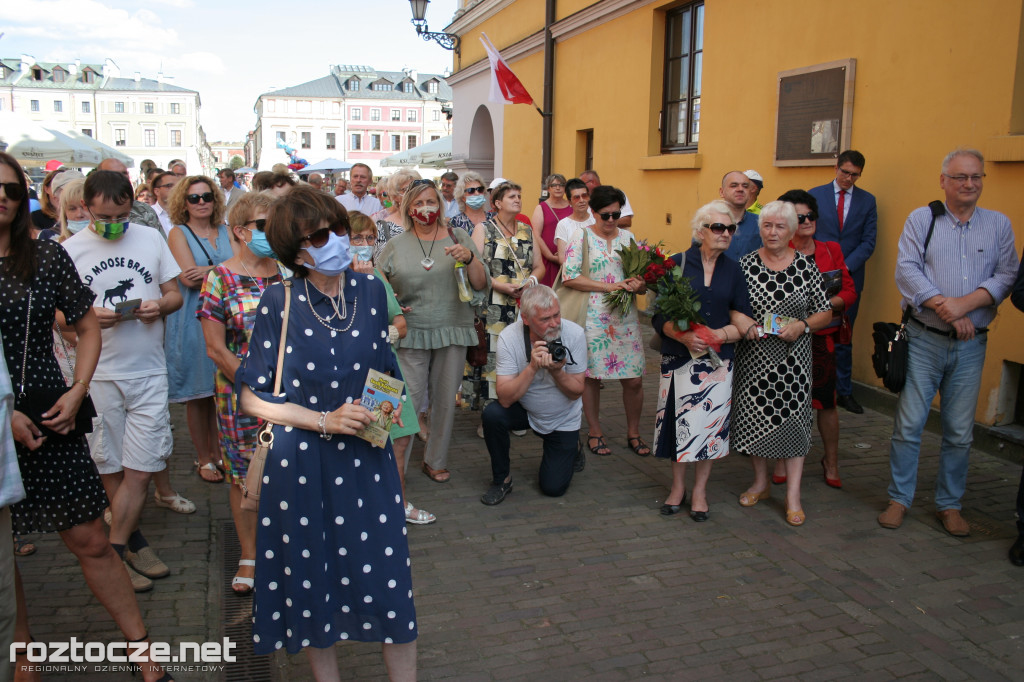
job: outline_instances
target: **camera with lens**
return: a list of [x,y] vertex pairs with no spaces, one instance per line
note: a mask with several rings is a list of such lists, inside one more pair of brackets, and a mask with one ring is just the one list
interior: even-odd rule
[[554,362],[559,363],[565,361],[568,356],[568,349],[562,344],[560,339],[556,339],[547,342],[547,349]]

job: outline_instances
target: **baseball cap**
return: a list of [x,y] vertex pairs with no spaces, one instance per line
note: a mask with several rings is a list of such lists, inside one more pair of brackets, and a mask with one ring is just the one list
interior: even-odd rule
[[759,189],[763,189],[764,182],[762,176],[755,170],[751,169],[751,170],[744,171],[744,175],[748,177],[748,179],[755,183]]

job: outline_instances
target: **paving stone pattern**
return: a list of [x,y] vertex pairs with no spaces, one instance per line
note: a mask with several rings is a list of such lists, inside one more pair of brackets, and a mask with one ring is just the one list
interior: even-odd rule
[[[736,500],[753,478],[747,458],[734,454],[714,465],[709,491],[710,519],[697,525],[684,513],[665,518],[657,513],[670,484],[670,463],[633,455],[627,448],[619,384],[610,381],[602,392],[604,424],[612,456],[590,456],[564,498],[543,498],[536,483],[541,441],[533,435],[513,439],[514,491],[497,507],[482,506],[478,498],[489,486],[490,468],[483,442],[475,436],[479,413],[459,413],[452,440],[451,483],[437,485],[418,472],[423,450],[418,443],[408,475],[408,498],[439,517],[436,525],[408,526],[420,633],[418,658],[420,679],[493,680],[889,680],[1024,680],[1024,570],[1010,565],[1005,554],[1016,532],[1012,513],[1020,465],[974,450],[964,507],[973,535],[962,540],[947,535],[935,517],[932,499],[939,437],[925,434],[918,497],[901,530],[881,530],[874,519],[886,502],[890,416],[869,410],[860,417],[841,411],[841,491],[825,487],[820,470],[821,445],[817,439],[807,460],[803,488],[807,525],[795,529],[784,523],[784,486],[774,486],[772,498],[746,510]],[[142,528],[173,574],[138,598],[153,639],[173,642],[219,640],[223,589],[221,527],[229,518],[226,486],[205,484],[188,470],[192,457],[182,410],[174,410],[176,444],[172,480],[200,509],[187,517],[146,504]],[[40,552],[21,561],[36,640],[120,639],[112,622],[88,591],[71,556],[55,536],[35,536]],[[378,645],[343,643],[337,647],[343,680],[387,679]],[[272,675],[279,680],[312,679],[305,655],[270,657]],[[652,437],[658,361],[649,351],[643,436]],[[178,679],[219,680],[224,672],[181,674]],[[106,681],[106,673],[46,678]]]

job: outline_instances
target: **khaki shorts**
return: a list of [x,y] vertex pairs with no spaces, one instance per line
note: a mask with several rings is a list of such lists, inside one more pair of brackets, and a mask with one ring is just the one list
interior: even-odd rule
[[87,436],[91,454],[100,474],[118,473],[126,468],[137,471],[154,473],[164,470],[173,447],[168,406],[168,384],[166,374],[134,379],[110,380],[93,380],[90,393],[97,411],[93,432]]

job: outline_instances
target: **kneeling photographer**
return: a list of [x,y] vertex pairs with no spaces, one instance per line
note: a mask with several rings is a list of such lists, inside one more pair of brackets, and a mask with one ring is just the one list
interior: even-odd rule
[[550,287],[538,285],[525,290],[520,300],[521,318],[500,332],[496,350],[497,400],[486,407],[482,416],[484,436],[491,460],[493,483],[480,500],[487,505],[498,505],[512,489],[510,466],[510,431],[531,428],[543,439],[543,454],[539,474],[540,490],[547,496],[561,496],[567,490],[575,471],[582,470],[584,464],[582,451],[578,446],[587,348],[584,330],[573,322],[561,320],[559,300]]

